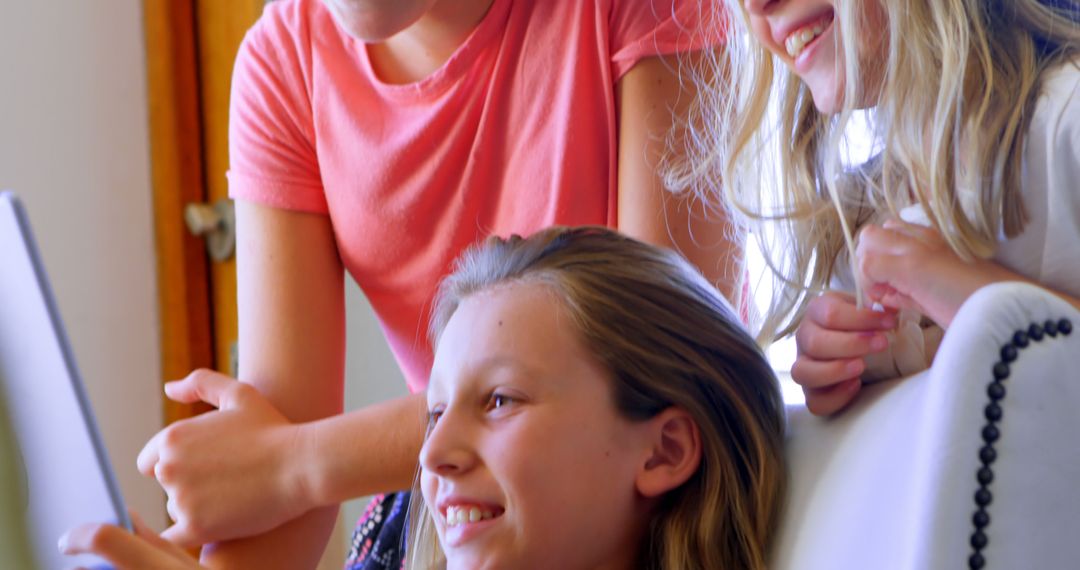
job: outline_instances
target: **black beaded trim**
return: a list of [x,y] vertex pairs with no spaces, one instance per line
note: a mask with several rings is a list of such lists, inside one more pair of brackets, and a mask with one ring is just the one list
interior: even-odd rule
[[972,518],[974,530],[970,538],[972,553],[968,560],[970,570],[980,570],[987,564],[982,552],[988,544],[989,539],[985,531],[991,521],[988,509],[993,497],[989,487],[995,477],[992,466],[997,458],[997,454],[994,444],[1000,437],[999,425],[1003,415],[1001,404],[1006,394],[1003,382],[1010,376],[1010,364],[1018,359],[1019,351],[1029,346],[1031,341],[1040,342],[1046,336],[1053,337],[1070,335],[1072,331],[1072,324],[1067,318],[1058,321],[1048,320],[1043,324],[1033,323],[1027,328],[1015,332],[1010,343],[1003,346],[1000,351],[1000,360],[992,366],[993,379],[986,391],[989,401],[984,410],[984,416],[987,422],[981,432],[983,444],[979,452],[980,467],[975,474],[979,487],[974,496],[976,510]]

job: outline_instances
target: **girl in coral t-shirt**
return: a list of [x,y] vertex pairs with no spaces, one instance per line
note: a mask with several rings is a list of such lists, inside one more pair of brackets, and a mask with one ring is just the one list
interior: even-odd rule
[[[410,487],[423,437],[424,395],[432,357],[425,340],[428,311],[436,286],[460,252],[487,234],[531,233],[548,225],[606,224],[656,244],[678,247],[727,293],[731,292],[738,246],[724,233],[731,229],[684,198],[667,193],[657,170],[672,130],[695,96],[681,66],[694,63],[692,52],[720,43],[711,4],[697,0],[434,0],[379,2],[368,0],[284,0],[270,4],[242,45],[235,67],[230,120],[230,192],[237,201],[240,378],[257,388],[212,403],[221,411],[174,424],[150,441],[139,459],[140,470],[157,478],[169,495],[168,510],[176,522],[163,536],[185,546],[223,540],[203,553],[212,566],[313,568],[334,522],[337,504],[346,499]],[[344,272],[356,280],[371,303],[414,395],[342,416],[344,353]],[[200,371],[168,389],[171,398],[215,400],[198,389],[211,372]],[[397,497],[391,494],[382,503],[391,519]]]

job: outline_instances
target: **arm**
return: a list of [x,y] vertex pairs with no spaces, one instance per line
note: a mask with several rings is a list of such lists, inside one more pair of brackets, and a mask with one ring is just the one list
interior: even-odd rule
[[663,156],[668,152],[668,134],[686,118],[692,101],[698,96],[691,77],[679,75],[680,57],[685,68],[695,67],[694,60],[703,54],[685,55],[647,58],[640,61],[618,81],[617,90],[619,112],[618,197],[618,229],[633,237],[677,250],[698,267],[711,282],[729,299],[734,299],[743,269],[741,262],[742,240],[722,209],[707,206],[689,193],[674,194],[665,187],[660,169]]
[[344,500],[379,492],[410,488],[426,424],[427,405],[424,395],[410,395],[341,416],[345,350],[344,274],[328,217],[293,213],[242,202],[238,204],[238,270],[241,376],[251,383],[293,422],[302,422],[299,451],[303,458],[305,499],[311,507],[335,505]]
[[[881,353],[891,347],[885,333],[894,330],[898,322],[895,309],[911,309],[929,317],[946,330],[965,301],[978,290],[992,283],[1018,281],[1047,287],[989,260],[962,261],[947,245],[936,230],[892,219],[882,226],[870,225],[861,230],[857,250],[858,272],[866,287],[867,298],[892,310],[883,313],[857,307],[853,296],[827,292],[811,301],[796,333],[798,356],[791,370],[792,378],[802,386],[810,412],[819,415],[833,414],[847,406],[858,394],[870,354]],[[1080,308],[1080,299],[1059,291],[1052,292],[1075,307]]]
[[[221,406],[222,410],[187,422],[162,439],[161,464],[170,450],[174,451],[173,466],[196,470],[203,465],[214,472],[191,476],[187,489],[162,483],[170,493],[171,511],[183,510],[184,493],[199,492],[203,499],[189,498],[190,503],[218,513],[217,527],[224,534],[261,524],[256,537],[217,543],[203,549],[203,563],[214,568],[312,568],[317,563],[333,527],[339,501],[378,491],[405,488],[411,483],[423,433],[424,398],[416,395],[340,417],[345,356],[345,309],[343,305],[343,271],[328,218],[240,202],[237,208],[241,378],[257,388],[252,397]],[[170,390],[173,397],[207,399],[205,379],[192,378]],[[194,512],[189,531],[214,529]],[[260,404],[259,393],[281,412],[282,419]],[[306,513],[284,525],[277,525],[299,513]],[[253,473],[263,474],[271,480],[255,480]],[[248,462],[245,452],[257,447]],[[234,474],[230,485],[225,469]],[[220,539],[220,534],[201,538]]]
[[[991,260],[977,259],[967,263],[951,250],[936,230],[898,220],[888,220],[881,226],[868,226],[861,231],[857,249],[858,269],[870,299],[889,307],[914,309],[929,317],[946,330],[960,307],[976,290],[992,283],[1016,281],[1030,283],[1048,289],[1045,285],[1017,273]],[[1080,299],[1060,291],[1051,291],[1074,307],[1080,308]]]
[[[281,211],[241,201],[237,203],[237,260],[240,378],[250,383],[292,422],[305,422],[342,412],[345,347],[343,271],[328,216]],[[262,567],[299,568],[315,566],[333,527],[337,509],[333,507],[313,511],[281,527],[257,537],[213,545],[204,552],[203,562],[210,567]]]

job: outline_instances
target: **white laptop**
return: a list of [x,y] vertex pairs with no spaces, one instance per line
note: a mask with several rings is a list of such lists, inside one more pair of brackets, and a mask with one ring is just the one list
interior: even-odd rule
[[0,397],[5,402],[18,451],[17,470],[21,470],[30,548],[39,567],[46,570],[101,566],[104,561],[91,556],[69,557],[59,555],[56,544],[61,535],[72,527],[89,522],[106,522],[132,528],[92,412],[41,260],[32,236],[26,211],[12,192],[0,192]]

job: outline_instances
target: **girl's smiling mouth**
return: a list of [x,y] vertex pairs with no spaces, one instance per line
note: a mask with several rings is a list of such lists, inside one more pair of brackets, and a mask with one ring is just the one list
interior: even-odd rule
[[807,24],[801,26],[786,36],[784,46],[789,56],[797,60],[801,54],[805,52],[807,48],[811,46],[831,27],[834,17],[832,12],[829,13]]
[[447,528],[451,528],[477,522],[489,520],[501,516],[505,510],[501,507],[496,507],[480,505],[473,505],[462,503],[447,506],[442,509],[442,512]]
[[461,546],[497,523],[505,511],[505,507],[460,499],[444,501],[440,505],[439,512],[444,523],[443,538],[446,547],[456,547]]

